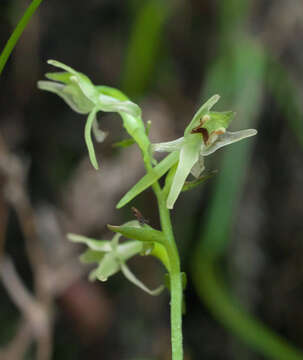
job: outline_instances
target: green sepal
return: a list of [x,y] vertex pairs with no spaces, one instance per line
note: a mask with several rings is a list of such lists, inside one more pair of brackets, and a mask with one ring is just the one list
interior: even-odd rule
[[219,171],[215,170],[207,174],[203,175],[196,179],[192,181],[186,181],[183,186],[182,191],[183,192],[185,192],[191,190],[197,186],[203,183],[209,179],[215,176],[218,172]]
[[124,93],[119,90],[115,88],[103,85],[97,85],[96,88],[99,93],[102,94],[106,95],[111,96],[121,101],[126,101],[130,99],[124,94]]
[[170,271],[170,265],[168,255],[166,249],[163,244],[158,243],[154,242],[156,243],[153,243],[153,247],[151,253],[149,254],[159,259],[168,271]]
[[124,206],[145,190],[155,182],[161,177],[178,161],[179,157],[179,152],[175,151],[170,154],[166,157],[151,170],[132,187],[123,197],[116,206],[118,209]]
[[141,227],[137,227],[125,226],[124,225],[120,226],[107,225],[108,229],[116,233],[118,233],[124,236],[124,237],[145,242],[152,242],[161,243],[161,244],[165,242],[165,237],[163,233],[163,232],[154,229],[148,226]]
[[195,114],[189,125],[186,127],[184,135],[190,134],[193,129],[194,128],[199,125],[199,122],[202,117],[207,114],[213,106],[217,103],[220,98],[220,96],[218,95],[214,95],[205,103],[201,106]]
[[104,252],[88,249],[79,257],[81,263],[85,264],[98,263],[102,260],[105,254]]
[[106,240],[98,240],[80,235],[71,233],[68,233],[67,236],[68,239],[73,242],[86,244],[91,250],[106,252],[110,252],[112,249],[110,243],[110,241]]
[[211,134],[216,131],[220,129],[224,129],[225,130],[227,128],[234,117],[235,116],[235,112],[231,111],[227,111],[225,112],[209,112],[209,120],[208,120],[203,124],[202,128],[208,129],[207,130],[210,135]]
[[53,72],[49,73],[46,73],[45,76],[47,78],[54,81],[58,81],[63,83],[65,84],[69,84],[72,82],[70,78],[71,78],[72,75],[68,72]]

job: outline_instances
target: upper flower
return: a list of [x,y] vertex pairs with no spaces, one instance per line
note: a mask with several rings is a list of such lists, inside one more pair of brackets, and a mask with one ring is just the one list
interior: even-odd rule
[[128,100],[126,96],[116,89],[104,86],[95,86],[88,77],[83,74],[60,62],[53,60],[49,60],[48,63],[54,66],[65,70],[65,72],[60,72],[48,73],[44,76],[53,81],[39,81],[38,86],[40,89],[52,92],[59,96],[75,111],[81,114],[89,114],[87,120],[85,128],[85,139],[92,165],[98,170],[98,166],[91,137],[92,130],[97,141],[101,142],[106,138],[106,133],[99,129],[96,117],[97,111],[112,112],[117,112],[123,117],[124,125],[129,132],[135,129],[144,127],[141,118],[141,110],[136,104]]
[[153,144],[153,151],[178,152],[178,164],[167,199],[167,208],[172,209],[182,189],[189,172],[196,177],[200,176],[204,169],[204,157],[211,154],[222,147],[254,135],[258,132],[254,129],[249,129],[236,132],[231,132],[225,131],[234,116],[234,112],[214,112],[210,110],[219,99],[219,95],[214,95],[197,111],[190,123],[186,128],[183,137],[173,141],[156,144]]

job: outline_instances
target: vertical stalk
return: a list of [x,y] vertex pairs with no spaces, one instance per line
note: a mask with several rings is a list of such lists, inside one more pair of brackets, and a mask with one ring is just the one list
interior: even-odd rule
[[183,348],[182,325],[182,298],[183,294],[182,283],[180,268],[179,258],[178,253],[174,251],[170,253],[168,250],[168,254],[170,261],[171,268],[170,273],[170,284],[171,300],[170,304],[171,310],[171,333],[172,355],[172,360],[183,360]]
[[166,238],[166,248],[170,264],[170,291],[171,299],[170,303],[171,311],[170,309],[171,317],[171,334],[172,356],[172,360],[183,360],[183,347],[182,324],[182,301],[183,293],[182,280],[180,266],[180,261],[178,252],[173,233],[169,210],[166,208],[166,196],[157,182],[153,187],[153,189],[157,198],[160,216],[161,226]]
[[[172,360],[183,360],[183,347],[182,324],[182,302],[183,292],[182,279],[180,267],[180,262],[178,250],[175,241],[171,222],[170,213],[166,205],[167,193],[167,184],[162,190],[157,180],[152,186],[154,192],[157,200],[161,225],[162,230],[165,236],[166,241],[165,245],[169,261],[170,267],[169,275],[170,277],[170,293],[171,299],[170,304],[171,326],[171,336],[172,356]],[[142,150],[143,159],[146,170],[148,172],[152,170],[152,161],[151,152]]]

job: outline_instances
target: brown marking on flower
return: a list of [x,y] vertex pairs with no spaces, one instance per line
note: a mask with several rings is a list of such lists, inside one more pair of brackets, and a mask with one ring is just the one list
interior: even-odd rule
[[218,130],[214,132],[216,135],[221,135],[225,133],[225,131],[221,129]]
[[201,120],[200,118],[200,124],[196,127],[191,130],[191,133],[194,134],[201,134],[203,138],[205,145],[207,145],[209,140],[209,135],[208,130],[202,127],[205,122],[205,119],[203,122],[204,116]]

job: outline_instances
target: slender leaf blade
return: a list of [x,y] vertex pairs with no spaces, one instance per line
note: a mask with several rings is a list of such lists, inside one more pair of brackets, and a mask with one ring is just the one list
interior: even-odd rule
[[145,190],[155,182],[161,177],[178,161],[179,157],[179,152],[173,152],[166,157],[134,185],[134,187],[127,192],[119,202],[116,207],[119,209],[124,206]]

